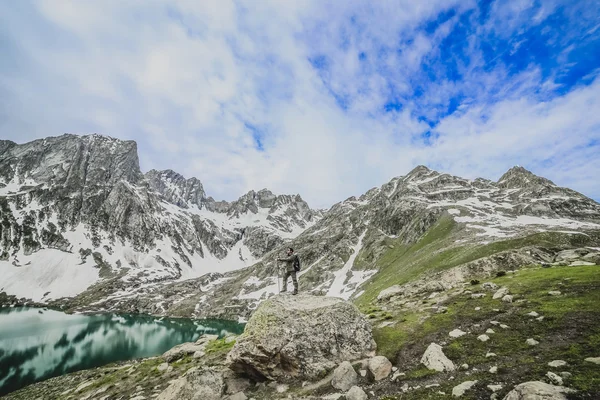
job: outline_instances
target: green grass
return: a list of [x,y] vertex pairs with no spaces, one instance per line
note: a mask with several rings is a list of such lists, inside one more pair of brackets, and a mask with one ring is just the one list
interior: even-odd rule
[[231,341],[228,344],[226,341],[226,337],[222,339],[214,340],[208,343],[205,350],[207,354],[229,352],[233,347],[235,343],[235,340]]

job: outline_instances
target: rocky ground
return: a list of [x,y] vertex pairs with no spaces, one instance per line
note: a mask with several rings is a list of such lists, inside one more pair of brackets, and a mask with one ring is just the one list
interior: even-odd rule
[[[600,265],[540,265],[526,265],[517,270],[497,271],[491,278],[465,280],[446,290],[413,290],[420,285],[414,282],[385,291],[371,301],[359,305],[361,313],[347,302],[315,296],[280,296],[261,304],[241,337],[219,339],[203,337],[197,343],[180,346],[160,357],[113,365],[56,378],[30,386],[7,397],[14,399],[189,399],[227,398],[232,399],[445,399],[459,397],[466,399],[597,399],[600,391]],[[352,335],[359,327],[369,326],[377,346],[376,357],[371,351],[370,334]],[[547,393],[546,397],[533,397],[532,393]],[[351,323],[358,324],[353,329],[343,330]]]

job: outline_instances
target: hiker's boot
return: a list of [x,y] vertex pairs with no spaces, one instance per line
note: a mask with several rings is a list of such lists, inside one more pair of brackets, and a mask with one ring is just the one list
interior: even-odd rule
[[298,293],[297,289],[296,291],[295,289],[292,293],[292,295],[297,295]]

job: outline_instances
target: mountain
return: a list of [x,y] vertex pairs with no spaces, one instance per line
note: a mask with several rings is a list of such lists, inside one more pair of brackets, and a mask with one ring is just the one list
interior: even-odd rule
[[276,257],[291,245],[301,256],[300,289],[314,294],[336,296],[366,304],[392,285],[412,284],[415,291],[437,278],[451,286],[469,274],[515,268],[524,263],[554,263],[560,251],[579,247],[600,248],[600,204],[577,192],[559,186],[520,167],[511,168],[496,182],[484,179],[469,180],[420,166],[358,197],[349,198],[324,211],[313,210],[298,196],[277,196],[267,190],[251,191],[234,202],[216,201],[207,195],[199,179],[187,179],[172,170],[140,172],[134,143],[94,135],[82,137],[69,135],[18,145],[11,142],[0,143],[1,215],[2,271],[0,293],[81,311],[134,310],[161,315],[236,318],[247,318],[260,302],[278,291]]
[[258,192],[251,191],[234,202],[217,201],[207,196],[200,181],[195,178],[187,179],[173,171],[150,171],[144,175],[140,170],[136,143],[97,135],[84,136],[64,135],[21,144],[8,141],[0,141],[0,270],[0,292],[41,302],[78,295],[97,282],[113,281],[112,289],[197,277],[212,272],[223,272],[251,265],[265,254],[314,224],[321,217],[321,212],[312,210],[300,196],[278,196],[265,189]]

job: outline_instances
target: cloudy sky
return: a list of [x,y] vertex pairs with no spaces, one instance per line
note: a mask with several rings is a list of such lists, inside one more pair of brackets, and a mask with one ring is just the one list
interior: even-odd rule
[[0,4],[0,138],[21,142],[64,133],[98,133],[137,141],[142,170],[171,168],[188,177],[197,176],[213,198],[231,200],[251,189],[269,188],[277,193],[300,193],[313,207],[325,207],[406,173],[419,164],[468,178],[483,177],[496,180],[510,167],[519,164],[558,183],[600,200],[600,1],[519,0],[477,1],[462,0],[330,1],[232,1],[76,0],[20,1],[2,0]]

